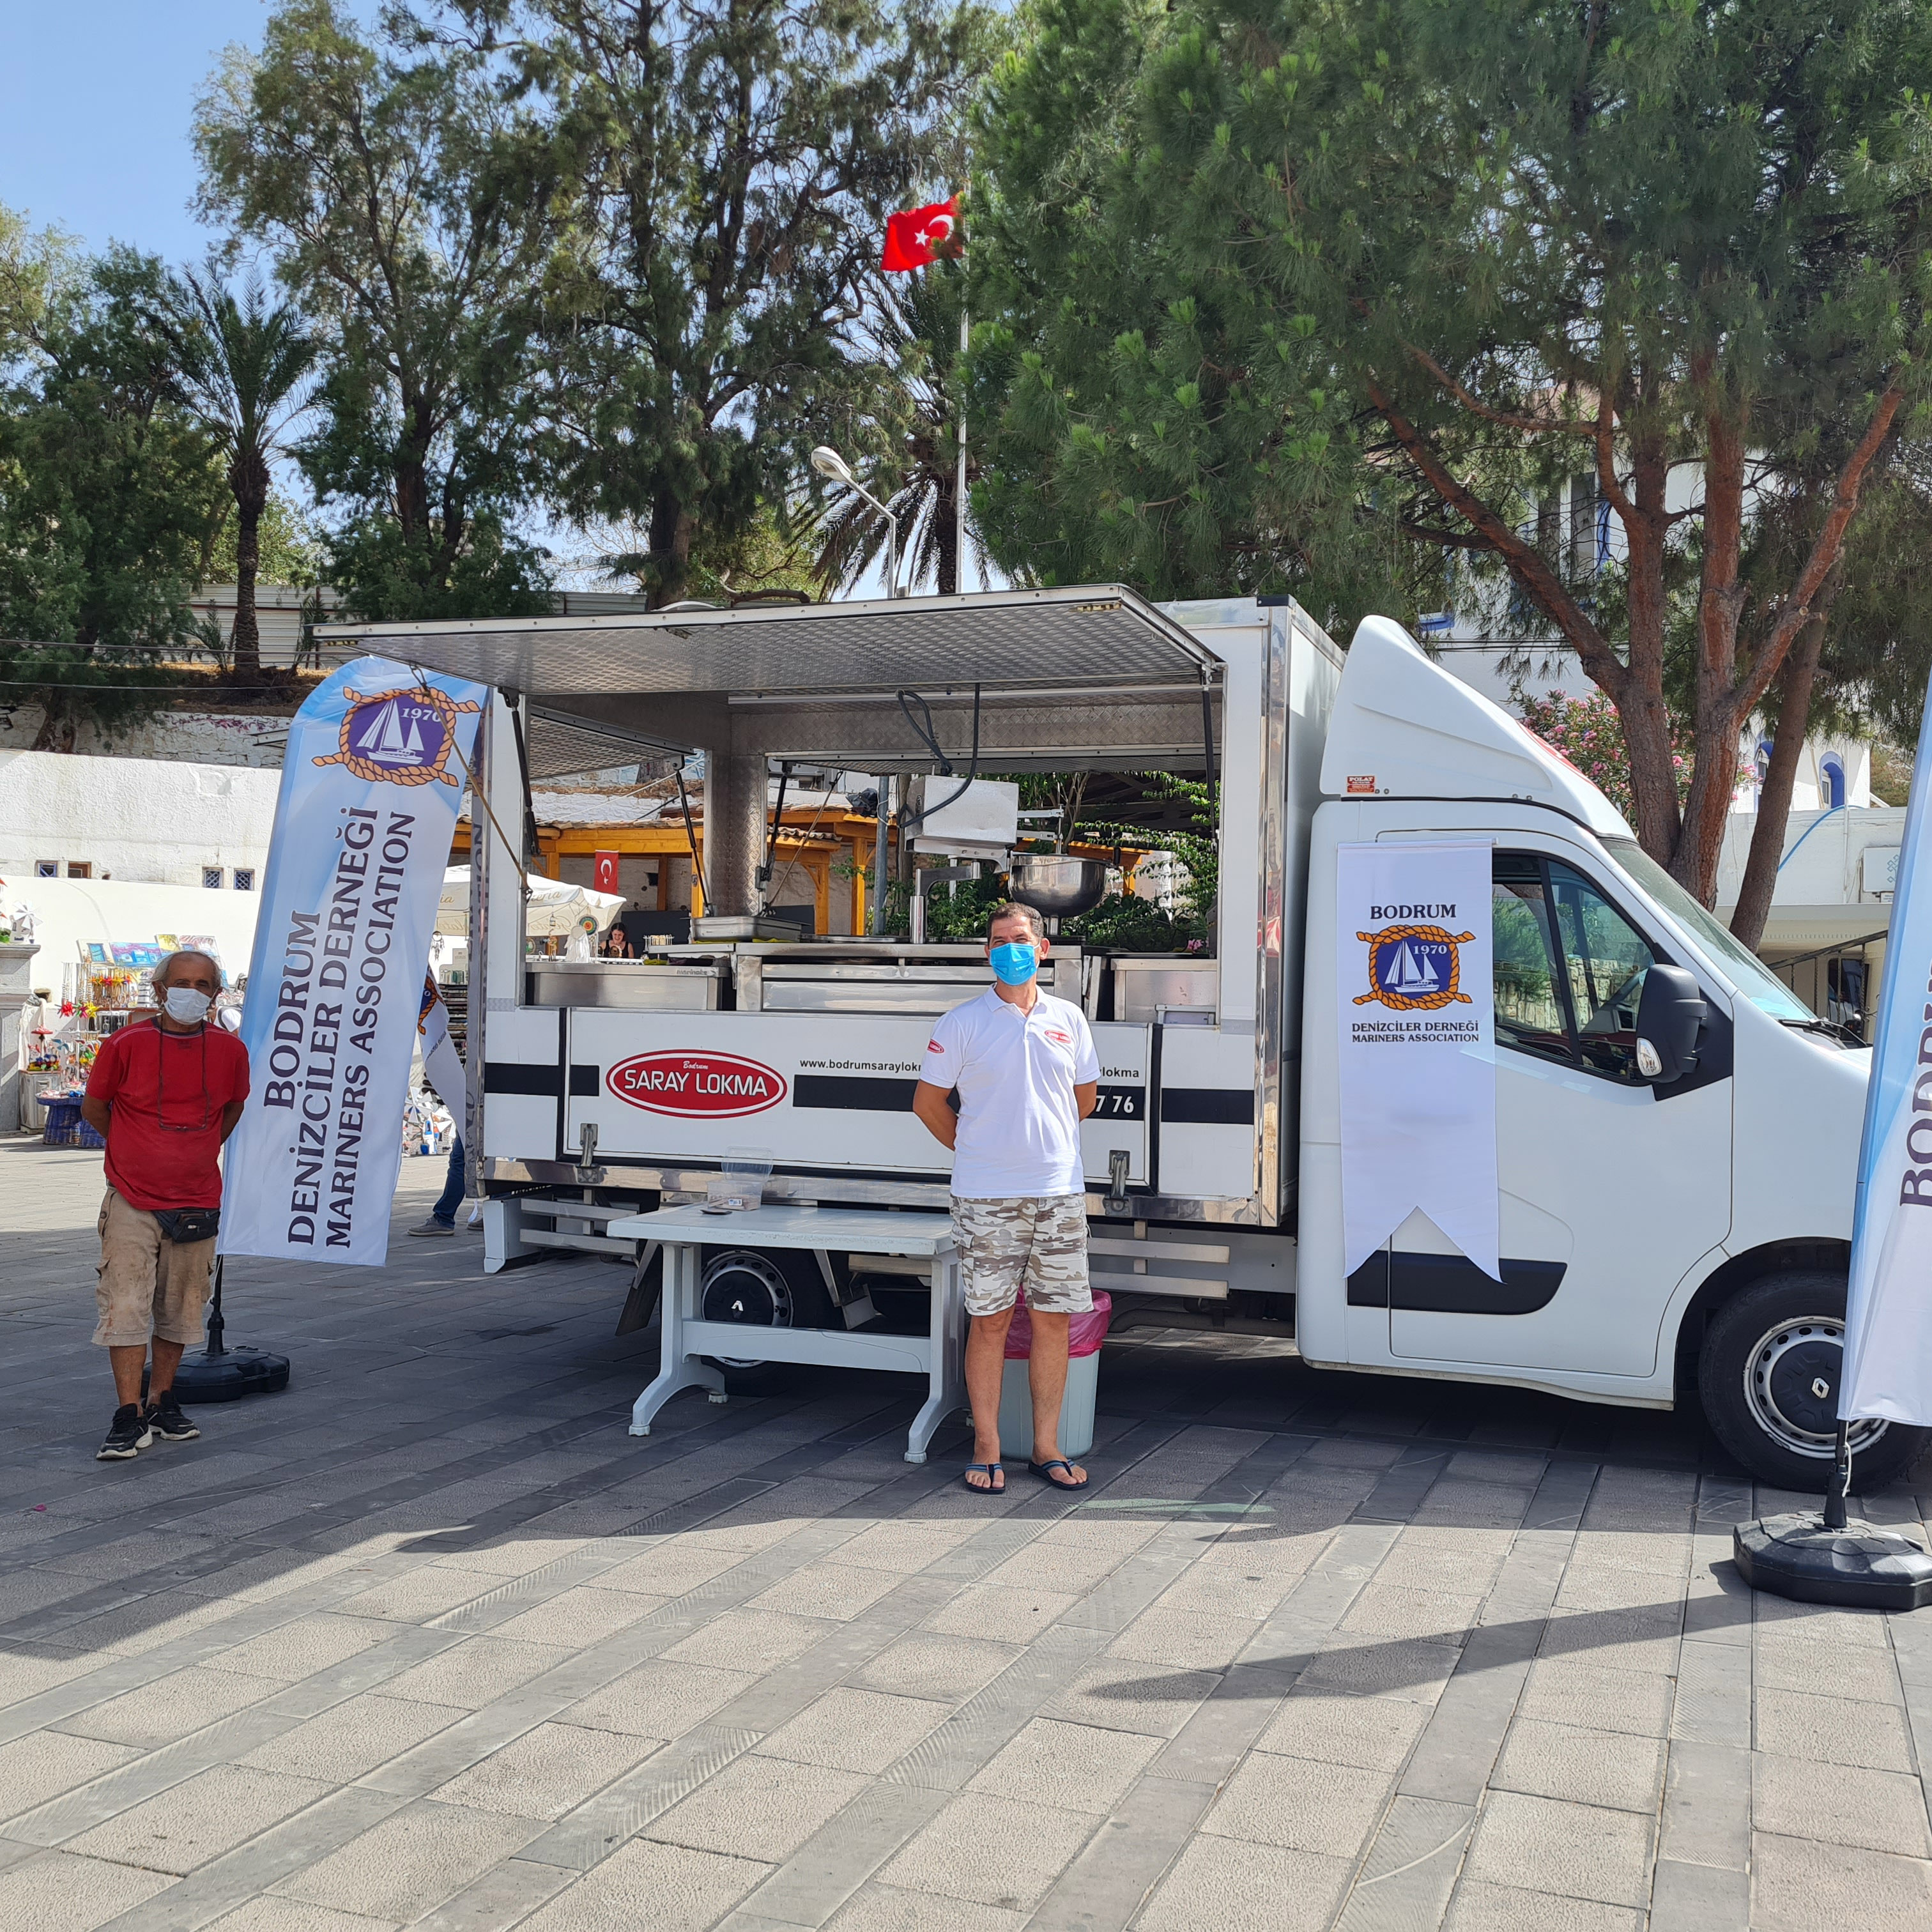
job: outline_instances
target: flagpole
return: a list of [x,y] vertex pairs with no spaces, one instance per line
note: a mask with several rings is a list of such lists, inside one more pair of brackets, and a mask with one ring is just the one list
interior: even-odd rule
[[966,590],[968,440],[964,358],[968,349],[970,320],[963,296],[959,335],[960,365],[960,394],[956,493],[956,591],[963,593]]

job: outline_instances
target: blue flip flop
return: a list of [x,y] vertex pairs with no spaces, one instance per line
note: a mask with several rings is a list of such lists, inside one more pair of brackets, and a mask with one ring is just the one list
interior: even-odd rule
[[[1005,1493],[1005,1472],[1002,1463],[994,1462],[969,1463],[962,1474],[962,1484],[970,1494],[983,1497],[1001,1496]],[[988,1476],[988,1485],[984,1487],[972,1484],[968,1478],[971,1472],[976,1470],[984,1472]],[[1000,1478],[998,1487],[994,1486],[993,1480],[996,1476]]]
[[1078,1481],[1062,1480],[1049,1473],[1054,1469],[1064,1470],[1070,1478],[1072,1474],[1072,1466],[1065,1458],[1054,1458],[1042,1462],[1029,1461],[1029,1470],[1057,1489],[1064,1491],[1078,1491],[1088,1487],[1090,1478],[1083,1476]]

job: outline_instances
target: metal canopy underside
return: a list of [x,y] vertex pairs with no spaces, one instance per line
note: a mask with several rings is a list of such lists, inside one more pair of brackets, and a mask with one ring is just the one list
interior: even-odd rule
[[1213,658],[1184,629],[1124,586],[1106,586],[800,606],[572,617],[320,627],[316,636],[542,699],[674,695],[688,698],[952,689],[973,686],[1089,685],[1107,689],[1198,679]]
[[586,724],[546,706],[532,706],[526,722],[528,776],[534,782],[634,764],[641,766],[640,782],[664,774],[676,760],[664,757],[662,744],[623,731]]

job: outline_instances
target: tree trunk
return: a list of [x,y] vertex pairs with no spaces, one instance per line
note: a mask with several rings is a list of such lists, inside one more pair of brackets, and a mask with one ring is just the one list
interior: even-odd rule
[[652,511],[645,588],[649,609],[659,610],[683,597],[688,581],[690,553],[694,532],[694,519],[678,499],[668,494],[657,498]]
[[261,668],[256,595],[259,561],[259,526],[267,497],[268,480],[266,463],[259,450],[240,454],[230,467],[230,480],[237,508],[236,607],[231,636],[232,675],[238,682],[260,682]]
[[[1673,877],[1708,908],[1714,904],[1724,830],[1737,783],[1738,736],[1742,721],[1736,684],[1737,634],[1746,594],[1740,575],[1744,526],[1744,499],[1747,466],[1746,424],[1741,412],[1734,420],[1718,397],[1706,413],[1702,574],[1696,622],[1696,656],[1694,720],[1694,764],[1678,844],[1669,868]],[[1714,385],[1719,379],[1707,369],[1702,378]]]
[[960,579],[960,558],[958,554],[956,471],[937,490],[934,512],[938,595],[953,595],[958,591]]
[[[1643,850],[1660,864],[1668,864],[1679,839],[1682,823],[1671,720],[1664,688],[1667,602],[1665,584],[1668,459],[1660,438],[1651,436],[1632,438],[1631,514],[1622,517],[1628,550],[1627,590],[1629,681],[1622,696],[1614,694],[1628,757],[1636,830]],[[1607,497],[1618,486],[1613,468],[1599,483]],[[1600,452],[1600,473],[1607,457]]]
[[70,754],[74,751],[77,735],[77,720],[63,706],[56,695],[48,694],[42,722],[31,750]]
[[1822,616],[1811,622],[1790,653],[1779,680],[1780,702],[1772,752],[1759,799],[1757,813],[1737,905],[1730,925],[1732,933],[1754,952],[1758,949],[1774,893],[1778,867],[1784,854],[1792,790],[1806,737],[1813,685],[1826,628]]

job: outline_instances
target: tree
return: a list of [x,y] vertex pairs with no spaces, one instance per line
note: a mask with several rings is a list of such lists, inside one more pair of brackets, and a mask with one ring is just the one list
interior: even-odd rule
[[[1318,393],[1354,424],[1384,502],[1417,540],[1487,561],[1560,635],[1616,706],[1630,752],[1636,823],[1646,849],[1709,902],[1743,725],[1762,704],[1816,612],[1886,439],[1922,410],[1932,112],[1920,89],[1932,16],[1910,0],[1788,0],[1729,8],[1635,0],[1400,0],[1372,10],[1314,0],[1184,0],[1151,32],[1129,0],[1052,0],[1066,65],[1118,43],[1117,83],[1093,101],[1040,82],[1024,94],[1029,152],[1120,154],[1090,212],[1076,164],[1066,206],[1029,192],[1012,202],[1017,248],[1037,264],[1066,229],[1090,219],[1124,242],[1138,218],[1154,277],[1191,258],[1215,278],[1216,328],[1197,342],[1180,328],[1183,297],[1156,308],[1177,350],[1158,364],[1130,338],[1118,354],[1146,368],[1147,412],[1132,449],[1083,449],[1090,496],[1126,501],[1155,428],[1200,430],[1200,401],[1229,370],[1264,403],[1256,422],[1276,436]],[[1690,788],[1678,805],[1666,688],[1673,579],[1694,553]],[[1768,501],[1806,496],[1812,538],[1784,574],[1747,581],[1752,519]],[[1542,506],[1580,474],[1620,529],[1622,556],[1578,557]],[[1280,518],[1258,487],[1234,477],[1228,503],[1194,499],[1202,541],[1232,530],[1268,549]]]
[[195,135],[203,167],[202,210],[274,250],[278,275],[328,333],[315,401],[320,424],[296,452],[319,500],[338,513],[328,535],[329,572],[352,614],[370,619],[522,614],[548,608],[542,552],[514,529],[535,483],[523,422],[531,374],[528,297],[536,274],[542,231],[532,200],[513,189],[505,154],[518,136],[514,116],[501,105],[488,60],[464,45],[429,43],[398,15],[383,50],[370,45],[331,0],[285,0],[269,19],[260,58],[232,51],[198,106]]
[[[1761,785],[1750,854],[1731,928],[1748,946],[1757,946],[1771,908],[1778,865],[1784,854],[1790,801],[1807,733],[1821,722],[1850,734],[1888,734],[1900,743],[1915,744],[1932,670],[1932,641],[1924,620],[1932,588],[1932,450],[1923,443],[1892,442],[1875,467],[1840,558],[1822,588],[1813,620],[1789,654],[1766,708],[1772,745]],[[1775,506],[1759,519],[1749,575],[1790,570],[1791,557],[1813,541],[1816,501],[1802,496],[1789,506]]]
[[1210,139],[1199,154],[1168,119],[1202,106],[1192,69],[1215,62],[1210,32],[1189,6],[1144,0],[1034,0],[1017,45],[997,67],[982,104],[973,195],[971,420],[986,424],[974,506],[994,558],[1010,574],[1046,584],[1118,580],[1163,598],[1289,590],[1338,628],[1370,608],[1408,614],[1441,603],[1440,590],[1394,530],[1383,476],[1365,470],[1356,436],[1355,407],[1307,304],[1266,282],[1229,232],[1241,224],[1227,161]]
[[12,340],[0,393],[0,689],[16,702],[40,704],[45,713],[34,748],[72,751],[82,723],[124,724],[155,708],[172,682],[160,658],[190,631],[188,598],[205,547],[220,522],[224,489],[219,452],[176,398],[178,368],[165,334],[154,326],[164,275],[158,260],[119,249],[81,268],[42,279]]
[[260,682],[261,667],[255,598],[262,520],[271,493],[270,462],[290,421],[307,406],[304,385],[319,350],[292,304],[269,302],[259,280],[250,279],[238,298],[221,282],[212,264],[205,272],[184,271],[170,282],[164,325],[176,350],[180,394],[226,457],[226,479],[236,505],[236,609],[231,641],[232,671],[236,678]]
[[[874,278],[868,308],[873,319],[866,331],[872,358],[893,374],[892,388],[880,397],[881,426],[889,451],[872,488],[897,519],[900,584],[908,589],[929,580],[940,595],[955,594],[964,583],[958,541],[959,432],[963,372],[959,330],[968,296],[965,275],[952,264],[937,263],[900,281]],[[880,556],[886,535],[878,514],[856,491],[835,487],[818,524],[818,571],[825,587],[848,591]],[[968,436],[968,488],[979,470]]]
[[[1522,722],[1599,788],[1627,818],[1634,812],[1628,752],[1616,706],[1600,692],[1574,698],[1560,690],[1528,698],[1520,707]],[[1680,716],[1672,716],[1672,763],[1680,793],[1688,789],[1693,760],[1690,730]]]
[[655,605],[685,595],[694,542],[729,542],[767,504],[793,495],[812,443],[831,441],[854,458],[879,452],[880,394],[891,379],[850,352],[887,214],[943,176],[953,148],[948,125],[973,77],[985,19],[974,0],[692,0],[670,9],[649,0],[454,0],[460,16],[514,77],[515,98],[541,117],[541,140],[527,144],[528,178],[554,214],[542,300],[542,446],[564,513],[584,522],[638,524],[646,534],[634,574]]

